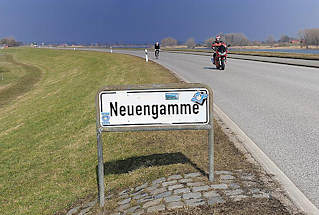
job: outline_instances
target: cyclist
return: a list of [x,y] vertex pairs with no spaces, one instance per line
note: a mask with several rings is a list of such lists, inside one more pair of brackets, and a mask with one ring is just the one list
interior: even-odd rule
[[155,52],[155,57],[158,58],[160,49],[160,45],[159,42],[156,42],[154,46]]

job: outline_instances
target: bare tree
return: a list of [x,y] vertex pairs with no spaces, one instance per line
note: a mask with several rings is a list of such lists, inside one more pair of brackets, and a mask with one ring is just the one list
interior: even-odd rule
[[191,49],[195,48],[196,44],[194,38],[190,38],[186,41],[185,45],[186,43],[187,48],[191,48]]
[[313,28],[311,29],[306,29],[299,31],[299,35],[301,40],[306,47],[307,49],[309,45],[314,45],[319,46],[319,28]]
[[6,45],[10,47],[13,46],[17,46],[21,45],[21,42],[17,42],[14,38],[4,38],[0,40],[0,44],[2,44]]
[[303,46],[304,45],[305,45],[304,35],[304,31],[303,30],[299,30],[298,32],[299,40],[300,38],[300,43],[301,49]]
[[176,46],[177,44],[177,40],[171,37],[168,37],[161,40],[162,47],[163,46]]
[[206,41],[205,39],[205,43],[204,41],[206,47],[211,48],[212,44],[215,40],[215,38],[213,37],[208,38]]
[[268,36],[265,42],[268,44],[273,45],[275,42],[275,38],[271,35],[269,36]]
[[228,33],[224,35],[225,41],[227,43],[232,45],[241,46],[249,45],[249,41],[246,36],[242,33]]
[[290,37],[287,35],[282,35],[279,40],[279,42],[285,43],[290,42]]
[[319,44],[319,28],[315,28],[317,29],[312,29],[313,41],[312,42],[314,46],[315,44],[318,48]]

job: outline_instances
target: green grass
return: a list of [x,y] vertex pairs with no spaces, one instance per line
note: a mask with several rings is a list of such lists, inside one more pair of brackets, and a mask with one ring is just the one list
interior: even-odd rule
[[[20,90],[18,85],[14,90],[21,92],[14,101],[8,101],[8,105],[1,107],[0,124],[0,161],[1,165],[0,172],[0,214],[52,214],[69,206],[80,198],[86,198],[89,194],[96,193],[96,176],[95,172],[96,160],[95,107],[95,95],[98,89],[106,85],[156,83],[177,82],[176,78],[169,74],[159,66],[150,62],[146,64],[137,58],[123,55],[112,55],[104,53],[67,51],[23,48],[24,49],[9,49],[5,52],[12,56],[15,61],[36,67],[42,71],[40,75],[35,71],[23,71],[38,80],[29,91]],[[111,149],[108,147],[124,142],[126,134],[122,136],[115,136],[105,141],[105,149]],[[121,158],[125,155],[125,150],[118,152],[118,156],[106,156],[105,160]],[[1,101],[8,100],[9,96],[3,97]]]
[[[11,85],[15,83],[25,74],[24,70],[23,70],[16,65],[9,61],[8,56],[4,55],[0,55],[0,90],[2,90],[10,85]],[[3,76],[3,81],[2,79]]]

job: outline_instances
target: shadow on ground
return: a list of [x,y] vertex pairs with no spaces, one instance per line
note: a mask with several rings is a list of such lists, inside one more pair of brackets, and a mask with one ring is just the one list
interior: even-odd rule
[[215,67],[209,67],[205,66],[207,67],[203,67],[203,69],[210,70],[215,70],[219,71],[220,70]]
[[180,163],[181,164],[185,164],[187,163],[192,165],[196,170],[200,172],[204,175],[208,177],[207,173],[201,169],[199,167],[183,154],[179,152],[175,153],[171,153],[155,154],[145,156],[141,156],[128,158],[124,160],[118,160],[107,162],[104,163],[104,175],[115,174],[122,174],[142,168],[145,168],[153,166],[161,166]]
[[224,70],[217,69],[216,67],[203,67],[203,69],[209,70],[213,70],[222,72],[226,71],[226,69]]

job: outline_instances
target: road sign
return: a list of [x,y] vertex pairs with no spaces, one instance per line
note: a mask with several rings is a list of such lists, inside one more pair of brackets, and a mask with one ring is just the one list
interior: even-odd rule
[[186,84],[145,85],[133,86],[122,86],[106,87],[102,89],[97,93],[96,97],[97,119],[96,123],[97,127],[98,168],[98,185],[99,201],[100,207],[103,207],[105,198],[104,193],[104,176],[103,155],[102,132],[135,131],[183,130],[208,130],[208,149],[209,171],[209,180],[214,181],[214,146],[213,113],[213,94],[210,88],[201,84]]
[[102,91],[99,94],[99,122],[101,127],[142,126],[160,126],[167,125],[172,126],[176,125],[209,124],[209,91],[205,88],[186,88],[184,89],[159,89],[137,90]]

